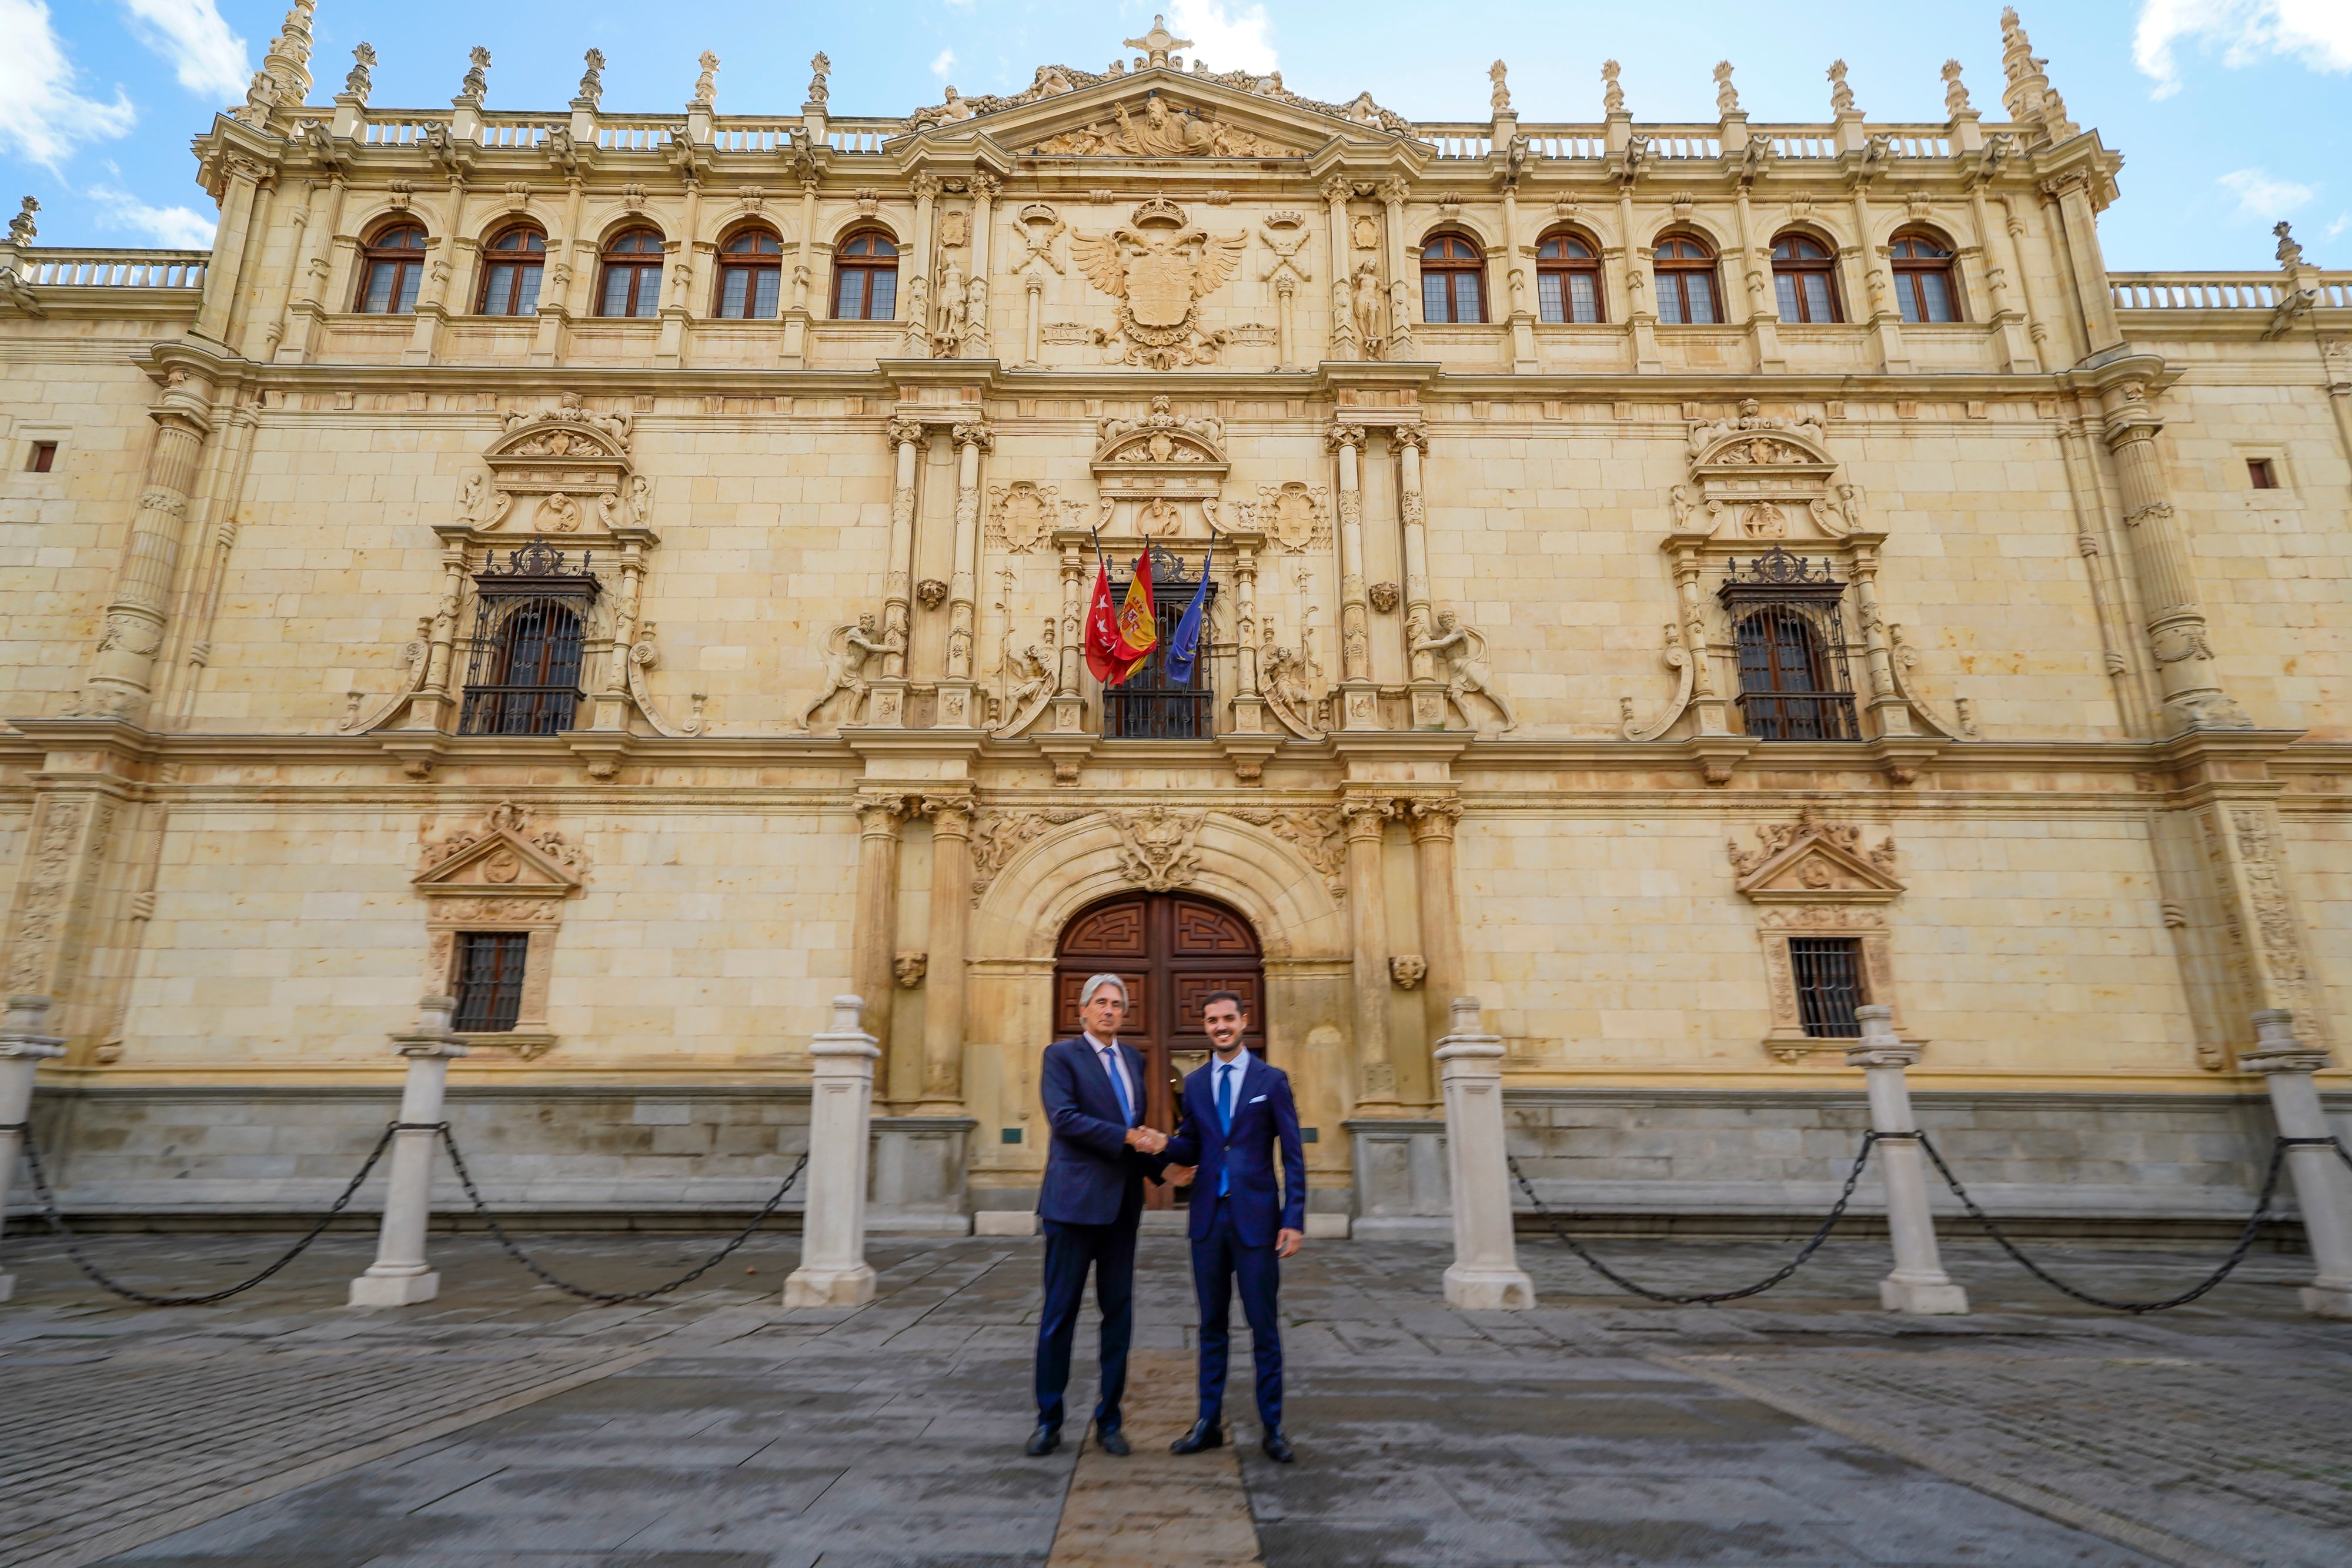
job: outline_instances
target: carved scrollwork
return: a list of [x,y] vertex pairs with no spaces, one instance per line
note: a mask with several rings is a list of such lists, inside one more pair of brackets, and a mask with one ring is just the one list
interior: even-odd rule
[[1191,886],[1202,870],[1193,842],[1206,817],[1206,812],[1176,810],[1163,805],[1154,805],[1137,812],[1114,811],[1104,814],[1121,838],[1118,857],[1121,874],[1126,880],[1150,892]]
[[415,635],[402,644],[400,653],[404,673],[397,689],[362,719],[359,711],[364,695],[356,690],[348,693],[346,710],[337,722],[337,731],[349,734],[368,734],[392,717],[421,688],[427,671],[432,619],[426,616],[418,620]]

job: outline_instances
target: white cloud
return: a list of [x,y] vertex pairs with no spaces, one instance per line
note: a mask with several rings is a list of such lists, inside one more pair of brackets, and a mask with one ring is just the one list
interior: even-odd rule
[[2352,227],[2352,212],[2347,212],[2340,214],[2324,232],[2326,237],[2332,239],[2339,236]]
[[2352,6],[2340,0],[2143,0],[2134,42],[2135,63],[2157,84],[2151,96],[2162,99],[2182,89],[2172,46],[2183,40],[2221,47],[2225,66],[2242,68],[2267,55],[2296,57],[2312,69],[2352,72]]
[[1175,35],[1193,40],[1192,54],[1216,70],[1244,69],[1262,74],[1276,68],[1278,55],[1266,35],[1270,23],[1263,4],[1229,4],[1227,0],[1170,0],[1167,24]]
[[2237,194],[2241,216],[2270,222],[2307,204],[2317,193],[2318,187],[2276,178],[2259,167],[2241,170],[2220,175],[2217,182]]
[[189,91],[215,99],[243,100],[252,72],[246,40],[232,32],[212,0],[121,0],[130,16],[131,31],[147,48],[173,65],[179,84]]
[[[101,185],[90,187],[86,194],[101,207],[97,221],[102,228],[126,230],[144,235],[160,246],[171,248],[210,250],[215,242],[217,218],[185,206],[156,207],[143,203],[129,193],[115,187]],[[110,163],[109,172],[120,174]]]
[[936,75],[942,77],[953,67],[956,57],[951,49],[942,49],[930,64],[930,70]]
[[13,149],[32,162],[55,170],[78,142],[121,136],[131,131],[137,110],[118,86],[112,104],[84,98],[75,91],[76,70],[66,56],[43,0],[0,0],[0,146]]

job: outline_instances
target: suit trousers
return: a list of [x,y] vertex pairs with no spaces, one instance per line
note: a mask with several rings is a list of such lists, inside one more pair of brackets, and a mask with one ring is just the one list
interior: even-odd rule
[[1059,1429],[1065,1419],[1064,1396],[1069,1377],[1074,1342],[1089,1267],[1094,1270],[1100,1324],[1100,1385],[1093,1419],[1100,1429],[1118,1430],[1132,1333],[1133,1279],[1139,1212],[1123,1212],[1117,1220],[1101,1226],[1045,1220],[1045,1287],[1034,1375],[1040,1424]]
[[1279,1262],[1275,1245],[1247,1246],[1239,1237],[1229,1201],[1212,1195],[1196,1196],[1193,1202],[1213,1204],[1206,1238],[1192,1240],[1192,1260],[1200,1314],[1199,1414],[1202,1419],[1220,1420],[1228,1371],[1231,1297],[1237,1280],[1244,1313],[1253,1336],[1256,1406],[1265,1430],[1282,1428],[1283,1366],[1277,1312]]

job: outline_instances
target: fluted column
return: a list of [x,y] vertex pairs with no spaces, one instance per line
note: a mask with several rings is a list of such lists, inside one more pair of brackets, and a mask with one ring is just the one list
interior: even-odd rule
[[2103,394],[2104,434],[2114,460],[2138,586],[2147,641],[2159,677],[2164,728],[2176,730],[2197,727],[2250,727],[2250,721],[2224,692],[2213,669],[2214,656],[2207,639],[2208,622],[2200,602],[2185,539],[2165,481],[2155,441],[2163,423],[2146,402],[2143,384],[2131,381],[2107,388]]
[[958,485],[954,506],[953,552],[945,680],[940,685],[937,725],[950,728],[970,728],[977,722],[972,681],[980,501],[980,457],[992,448],[993,433],[986,424],[975,423],[955,426],[952,435],[959,452]]
[[1422,465],[1429,440],[1425,427],[1402,425],[1391,431],[1390,439],[1399,463],[1399,490],[1404,569],[1405,632],[1411,695],[1412,725],[1414,729],[1443,730],[1446,721],[1447,685],[1438,673],[1435,653],[1419,646],[1433,637],[1433,609],[1429,570]]
[[1369,643],[1370,610],[1364,576],[1364,548],[1360,456],[1365,437],[1363,427],[1337,423],[1327,434],[1327,444],[1338,457],[1339,528],[1339,538],[1341,575],[1341,729],[1370,730],[1380,728],[1377,687],[1373,680]]
[[150,413],[157,426],[130,534],[106,610],[102,632],[89,668],[85,686],[73,711],[81,716],[119,718],[143,724],[155,682],[154,663],[163,644],[181,541],[205,443],[213,427],[207,409],[211,385],[176,371],[160,406]]
[[[1414,797],[1407,802],[1411,835],[1414,846],[1421,947],[1426,967],[1421,993],[1427,1022],[1426,1038],[1435,1042],[1450,1027],[1449,1004],[1464,989],[1463,952],[1455,884],[1454,831],[1463,810],[1458,799],[1444,795]],[[1427,1097],[1436,1099],[1433,1068]]]
[[[909,811],[908,799],[895,793],[861,793],[857,805],[860,836],[852,939],[853,986],[866,1000],[866,1024],[888,1051],[895,986],[894,960],[898,925],[898,863],[903,823]],[[886,1088],[889,1088],[888,1067],[885,1062]]]
[[1370,797],[1350,797],[1340,809],[1347,843],[1349,906],[1353,952],[1352,973],[1359,1104],[1393,1110],[1397,1103],[1397,1078],[1391,1051],[1389,1021],[1390,961],[1383,828],[1395,809],[1390,800]]
[[961,1114],[967,928],[970,896],[970,800],[961,796],[927,796],[921,807],[932,822],[933,839],[925,1006],[922,1092],[917,1115]]
[[1352,324],[1349,296],[1349,246],[1347,207],[1350,183],[1342,176],[1335,175],[1324,183],[1320,190],[1327,205],[1330,246],[1331,311],[1328,353],[1332,360],[1349,361],[1360,358]]
[[[1412,290],[1407,270],[1404,203],[1410,188],[1402,178],[1392,177],[1381,184],[1379,193],[1383,205],[1385,252],[1390,275],[1388,335],[1381,358],[1392,361],[1412,360],[1416,351],[1412,332]],[[1507,215],[1507,236],[1511,226]],[[1507,192],[1507,212],[1510,198]]]
[[907,323],[902,352],[907,358],[928,359],[931,355],[929,283],[932,273],[930,248],[934,206],[941,185],[937,176],[920,171],[909,179],[909,189],[916,201],[915,220],[908,248],[901,253],[899,275],[901,285],[898,306]]
[[989,246],[993,198],[1000,188],[998,181],[984,173],[974,173],[969,183],[971,197],[971,277],[966,285],[966,322],[961,354],[965,359],[986,359],[992,353],[989,326]]

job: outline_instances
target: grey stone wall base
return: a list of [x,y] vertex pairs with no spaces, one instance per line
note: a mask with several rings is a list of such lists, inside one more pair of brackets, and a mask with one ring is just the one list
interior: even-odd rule
[[1423,1217],[1364,1217],[1353,1220],[1349,1234],[1352,1239],[1373,1240],[1450,1241],[1452,1238],[1452,1221],[1450,1217],[1429,1218]]

